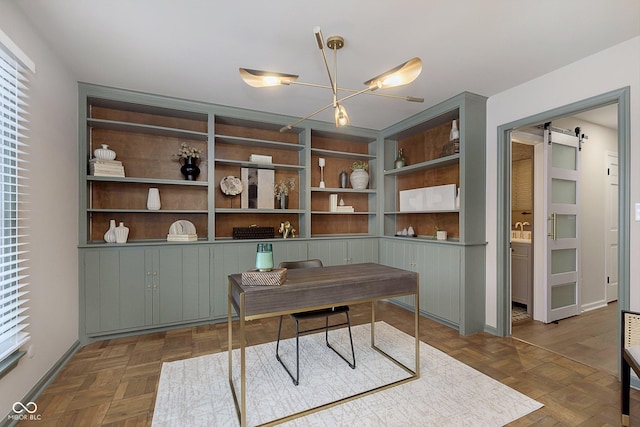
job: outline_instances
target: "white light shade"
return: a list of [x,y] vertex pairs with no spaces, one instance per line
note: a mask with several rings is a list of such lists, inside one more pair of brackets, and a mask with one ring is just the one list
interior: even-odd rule
[[365,82],[364,85],[368,87],[374,87],[380,89],[400,86],[408,84],[414,81],[418,77],[422,70],[422,62],[420,58],[415,57],[402,64]]
[[318,161],[319,161],[319,165],[320,167],[324,167],[325,165],[325,159],[323,158],[319,158]]
[[239,72],[243,80],[249,85],[253,87],[265,87],[276,86],[282,84],[288,84],[293,81],[297,80],[299,76],[297,75],[281,73],[258,70],[239,68]]
[[350,121],[348,115],[344,106],[340,105],[336,105],[335,112],[335,119],[336,127],[346,126],[350,124]]

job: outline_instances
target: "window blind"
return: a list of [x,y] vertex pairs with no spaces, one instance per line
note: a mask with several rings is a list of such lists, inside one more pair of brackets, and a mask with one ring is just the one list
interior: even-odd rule
[[30,339],[27,331],[28,287],[25,263],[26,259],[24,220],[24,173],[26,169],[25,155],[26,105],[26,89],[27,77],[22,66],[7,49],[0,45],[0,219],[1,226],[0,231],[0,362],[11,355]]

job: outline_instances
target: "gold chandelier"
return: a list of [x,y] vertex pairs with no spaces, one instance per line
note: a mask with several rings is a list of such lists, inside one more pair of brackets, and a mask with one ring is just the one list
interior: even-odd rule
[[[412,82],[420,75],[422,68],[421,58],[415,57],[383,73],[364,82],[365,88],[359,90],[340,88],[337,83],[337,53],[344,45],[344,38],[340,36],[331,36],[327,39],[326,46],[334,52],[333,70],[332,74],[328,63],[321,31],[319,27],[314,27],[314,33],[318,47],[321,51],[328,76],[330,85],[300,82],[298,80],[298,75],[243,68],[239,69],[240,75],[247,84],[253,87],[266,87],[291,84],[329,89],[332,91],[332,102],[306,116],[280,129],[283,132],[327,109],[333,107],[336,127],[345,126],[350,124],[349,116],[342,102],[357,95],[366,94],[401,99],[412,102],[424,102],[423,98],[407,96],[397,96],[376,92],[377,90],[401,86]],[[339,91],[349,94],[339,99]]]

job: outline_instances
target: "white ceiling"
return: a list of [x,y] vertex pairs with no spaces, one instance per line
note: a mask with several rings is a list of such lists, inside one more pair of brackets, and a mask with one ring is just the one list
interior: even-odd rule
[[[415,56],[423,60],[423,73],[409,86],[387,90],[390,94],[424,97],[423,104],[363,95],[344,101],[353,126],[381,129],[463,91],[491,96],[640,34],[640,0],[457,0],[327,0],[320,2],[293,0],[257,1],[163,0],[6,0],[16,3],[78,80],[152,93],[301,117],[329,103],[331,99],[329,90],[295,86],[255,89],[244,84],[238,74],[239,66],[301,75],[299,81],[326,84],[328,80],[320,52],[315,43],[313,27],[320,26],[325,37],[338,34],[345,38],[345,46],[339,52],[338,80],[341,87],[361,89],[364,81]],[[332,111],[328,110],[315,118],[332,122]]]

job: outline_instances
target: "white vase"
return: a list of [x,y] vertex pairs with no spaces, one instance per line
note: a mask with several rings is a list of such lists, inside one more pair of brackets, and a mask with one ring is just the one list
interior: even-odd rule
[[157,188],[149,188],[148,192],[147,207],[148,210],[159,210],[161,207],[160,197],[159,194],[159,189]]
[[454,141],[459,139],[459,131],[457,127],[457,123],[456,120],[453,120],[452,123],[452,127],[450,133],[450,141]]
[[436,230],[436,238],[437,240],[441,240],[443,241],[447,239],[447,231],[442,230],[438,230],[437,232]]
[[116,155],[115,151],[109,149],[107,144],[102,144],[102,148],[94,150],[94,154],[95,158],[102,160],[106,160],[110,161],[115,159]]
[[126,243],[127,241],[129,232],[129,228],[124,226],[124,222],[120,222],[118,227],[115,228],[115,231],[116,243]]
[[110,226],[109,228],[104,235],[104,238],[105,242],[110,243],[114,243],[116,242],[116,238],[115,231],[116,227],[115,220],[111,219],[113,220],[110,220]]
[[350,176],[350,182],[353,189],[366,189],[368,186],[369,176],[368,172],[363,169],[354,169]]

